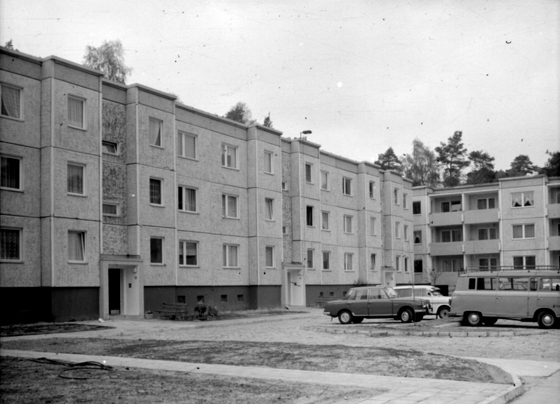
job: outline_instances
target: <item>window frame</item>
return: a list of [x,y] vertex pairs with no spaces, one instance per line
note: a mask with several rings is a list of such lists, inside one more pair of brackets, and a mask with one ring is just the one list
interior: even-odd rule
[[[512,224],[512,240],[531,239],[535,239],[536,237],[536,227],[534,223],[528,223],[524,224]],[[521,237],[515,237],[515,228],[520,226],[521,230]],[[529,237],[527,235],[527,227],[531,227],[530,226],[532,227],[533,236]]]
[[376,182],[370,180],[369,183],[368,187],[369,191],[369,198],[373,200],[375,200],[375,188]]
[[306,226],[309,227],[314,227],[314,220],[313,215],[314,217],[314,206],[312,205],[306,205]]
[[[24,175],[23,166],[23,158],[21,157],[2,154],[0,157],[0,168],[1,172],[0,174],[3,181],[4,177],[4,170],[2,170],[3,165],[1,163],[1,159],[9,159],[18,161],[18,178],[17,180],[18,184],[18,188],[14,188],[3,185],[0,181],[0,189],[5,190],[21,192],[24,190],[23,183],[23,173]],[[6,176],[7,178],[7,173]]]
[[370,253],[370,258],[369,262],[370,266],[370,270],[376,271],[376,265],[377,261],[376,257],[376,253]]
[[[163,121],[160,119],[153,117],[149,117],[148,120],[148,138],[149,136],[148,142],[150,146],[160,148],[164,148],[163,141]],[[157,144],[157,135],[155,141],[156,142],[152,142],[152,129],[152,122],[157,123],[159,128],[159,144]]]
[[345,214],[344,216],[343,214],[343,229],[344,233],[349,234],[353,234],[353,217],[354,216]]
[[[83,130],[87,130],[86,104],[86,99],[82,97],[71,94],[67,94],[67,126],[76,129]],[[72,100],[80,102],[82,106],[82,121],[81,126],[77,125],[76,122],[71,122],[70,117],[70,100]]]
[[[477,229],[477,240],[483,240],[481,241],[490,240],[497,240],[498,238],[498,233],[497,228],[493,227],[482,227]],[[486,238],[481,238],[481,231],[485,231],[487,236]],[[494,236],[492,239],[491,234],[493,232],[494,232]]]
[[[73,196],[78,196],[82,197],[86,196],[86,183],[85,179],[86,171],[86,165],[82,163],[71,162],[67,162],[67,194]],[[70,190],[69,177],[70,170],[69,169],[70,166],[75,167],[79,167],[81,170],[81,184],[82,192],[74,192]]]
[[[19,263],[23,262],[24,245],[23,234],[23,229],[19,228],[9,227],[0,227],[0,233],[7,231],[12,231],[17,232],[17,240],[18,258],[6,258],[2,256],[2,252],[0,249],[0,262],[11,263]],[[2,238],[0,234],[0,241]],[[5,251],[7,254],[7,249]]]
[[[237,195],[226,194],[222,194],[222,217],[228,219],[240,219],[239,210],[239,196]],[[235,216],[232,216],[229,211],[229,198],[231,198],[235,199]]]
[[321,170],[321,190],[326,191],[330,191],[329,180],[329,172],[325,170]]
[[[182,158],[197,161],[199,160],[198,149],[198,135],[193,134],[182,130],[177,130],[177,140],[178,146],[177,144],[178,153],[177,155]],[[187,137],[192,138],[194,146],[194,157],[189,156],[185,154],[186,149],[186,145],[185,138]]]
[[395,236],[398,240],[399,239],[401,238],[400,229],[400,223],[401,222],[397,221],[395,223]]
[[342,177],[342,192],[344,196],[353,196],[352,189],[352,179],[348,177]]
[[420,215],[422,212],[421,206],[421,202],[419,201],[413,201],[412,204],[413,215]]
[[[178,185],[178,193],[177,208],[180,212],[189,213],[195,213],[195,214],[199,213],[198,206],[199,208],[198,197],[198,188],[190,186],[182,185]],[[195,202],[195,210],[187,210],[188,200],[187,196],[188,194],[188,190],[194,191],[195,199],[194,204]],[[180,202],[179,198],[182,198],[182,203]],[[181,204],[183,205],[181,209]]]
[[[511,206],[512,209],[527,208],[531,208],[535,207],[534,191],[523,191],[519,192],[512,192],[511,195],[512,199]],[[521,205],[519,206],[515,206],[515,195],[520,195]],[[526,194],[530,194],[531,196],[531,202],[533,202],[529,205],[526,205],[526,202],[527,198]]]
[[306,252],[306,268],[309,269],[315,269],[314,264],[314,249],[312,248],[308,248]]
[[274,153],[272,151],[266,150],[264,152],[264,173],[267,174],[272,175],[274,174],[273,167],[273,157]]
[[[496,209],[496,198],[494,197],[489,197],[485,198],[477,198],[477,209],[475,210],[485,210]],[[484,207],[480,207],[480,202],[481,202],[484,201]],[[490,207],[491,203],[489,202],[492,201],[493,207]]]
[[[68,230],[67,244],[68,252],[67,260],[69,264],[70,263],[82,264],[87,263],[87,248],[86,235],[86,231],[80,230]],[[72,259],[70,255],[71,251],[70,250],[70,235],[72,234],[76,235],[80,238],[81,235],[81,243],[82,259]]]
[[[23,88],[21,87],[10,84],[4,82],[0,82],[0,115],[1,117],[15,120],[19,121],[23,121],[24,111],[23,92]],[[19,117],[10,116],[2,113],[2,106],[4,106],[3,97],[4,88],[9,88],[15,90],[19,92],[19,105],[18,107]]]
[[[536,255],[524,255],[522,256],[513,256],[512,258],[514,269],[534,269],[536,266]],[[515,263],[515,260],[521,258],[522,262],[522,266]],[[534,262],[533,264],[527,264],[527,258],[531,258]]]
[[[417,245],[421,245],[422,243],[422,230],[416,230],[413,232],[414,244]],[[417,239],[419,239],[419,242],[416,242]],[[416,236],[419,235],[419,237]]]
[[311,163],[306,162],[304,166],[305,173],[304,171],[305,179],[306,183],[311,184],[313,184],[313,179],[312,170],[313,164]]
[[408,209],[408,194],[404,192],[403,191],[403,195],[402,199],[403,199],[402,203],[403,209]]
[[[325,271],[329,271],[331,270],[330,265],[330,256],[331,252],[329,251],[322,251],[322,270]],[[326,268],[325,266],[325,261],[327,264]],[[325,260],[326,257],[326,262]]]
[[408,231],[409,226],[405,224],[404,226],[403,224],[403,237],[405,241],[408,241],[409,240]]
[[[221,143],[221,166],[228,169],[235,170],[239,170],[239,157],[238,153],[239,147],[231,144],[225,143]],[[228,153],[229,149],[233,151],[234,160],[234,164],[232,166],[228,161]]]
[[[178,267],[188,267],[192,268],[196,267],[200,267],[199,258],[200,254],[199,253],[199,241],[183,239],[179,240],[179,254]],[[195,256],[196,264],[188,264],[188,244],[194,244],[195,248]],[[180,263],[182,257],[183,259],[183,264]]]
[[[265,198],[265,220],[268,221],[275,221],[274,212],[274,198]],[[270,210],[269,208],[270,205]]]
[[[114,142],[106,140],[102,140],[102,154],[105,154],[117,156],[120,154],[119,151],[119,144],[116,142]],[[109,151],[108,148],[106,151],[106,146],[113,146],[115,150],[114,152]]]
[[[276,267],[275,256],[275,247],[273,246],[265,246],[265,268],[270,269],[271,269]],[[270,255],[271,259],[270,265],[269,266],[268,257],[268,251],[270,251]]]
[[[321,230],[324,231],[330,231],[330,212],[328,211],[321,211]],[[326,217],[326,221],[325,220],[325,215]],[[325,222],[326,223],[326,227],[325,224]]]
[[345,252],[344,255],[344,271],[351,272],[349,271],[354,271],[353,266],[353,256],[354,254],[349,252]]
[[370,235],[373,236],[377,236],[377,232],[376,225],[377,222],[376,217],[372,216],[370,216]]
[[[156,265],[160,266],[165,265],[165,260],[164,245],[165,239],[164,237],[156,236],[150,236],[150,262],[149,260],[150,265]],[[160,243],[161,257],[161,262],[159,262],[153,261],[152,248],[152,241],[156,241],[154,240],[159,240],[161,244]]]
[[394,204],[396,205],[400,205],[399,200],[399,188],[394,188],[393,192],[394,194]]
[[[103,216],[114,217],[120,217],[120,206],[119,204],[115,202],[103,201],[102,204],[102,210]],[[106,213],[104,209],[105,206],[111,206],[115,207],[116,213]]]
[[[222,259],[223,268],[228,269],[236,269],[240,268],[239,263],[239,254],[240,246],[237,244],[233,244],[226,243],[222,244],[222,249],[223,261]],[[231,262],[230,249],[235,249],[236,251],[236,261],[238,262],[233,263]],[[234,264],[236,265],[231,265]]]
[[[163,195],[163,181],[165,181],[161,178],[153,177],[149,177],[149,190],[148,188],[149,196],[149,202],[151,206],[163,207],[164,206]],[[152,198],[152,181],[155,181],[159,182],[159,204],[158,202],[154,202]]]

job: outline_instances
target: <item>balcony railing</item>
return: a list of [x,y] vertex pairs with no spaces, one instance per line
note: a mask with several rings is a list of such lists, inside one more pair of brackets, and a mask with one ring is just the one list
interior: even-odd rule
[[499,220],[499,213],[498,209],[488,209],[484,210],[469,210],[464,212],[464,218],[465,224],[493,223],[498,222]]
[[560,274],[560,266],[556,265],[522,265],[518,266],[468,266],[462,273],[479,272],[496,272],[516,270],[523,271],[533,272],[537,273],[539,271],[556,271]]

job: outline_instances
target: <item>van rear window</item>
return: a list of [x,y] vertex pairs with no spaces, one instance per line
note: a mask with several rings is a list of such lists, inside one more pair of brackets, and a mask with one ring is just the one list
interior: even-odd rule
[[494,285],[494,279],[492,278],[469,278],[469,290],[493,290],[495,286]]
[[541,281],[541,285],[540,290],[543,291],[560,291],[560,278],[542,278]]

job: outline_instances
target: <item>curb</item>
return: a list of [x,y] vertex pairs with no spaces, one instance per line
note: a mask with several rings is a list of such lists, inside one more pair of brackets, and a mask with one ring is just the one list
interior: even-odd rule
[[477,404],[503,404],[507,403],[511,401],[515,398],[525,393],[525,388],[522,383],[519,377],[515,375],[510,373],[511,376],[514,382],[514,386],[510,388],[507,392],[503,393],[497,394]]

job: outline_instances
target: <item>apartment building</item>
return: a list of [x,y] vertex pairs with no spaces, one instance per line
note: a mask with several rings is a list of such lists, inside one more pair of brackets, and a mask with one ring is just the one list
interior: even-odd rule
[[460,273],[468,268],[487,269],[500,267],[527,268],[538,266],[560,267],[560,178],[549,178],[542,176],[503,178],[496,183],[437,189],[425,187],[415,187],[413,204],[414,228],[414,269],[416,282],[431,282],[452,290]]
[[246,126],[182,104],[174,96],[139,84],[126,86],[105,80],[99,72],[55,56],[40,58],[0,48],[0,146],[1,168],[0,201],[0,283],[3,321],[106,318],[112,315],[143,316],[146,310],[158,310],[163,302],[185,302],[192,307],[200,302],[228,310],[313,304],[322,296],[341,296],[353,283],[364,282],[393,285],[412,281],[412,182],[367,162],[356,162],[321,150],[320,146],[303,138],[290,139],[277,130],[256,125]]

